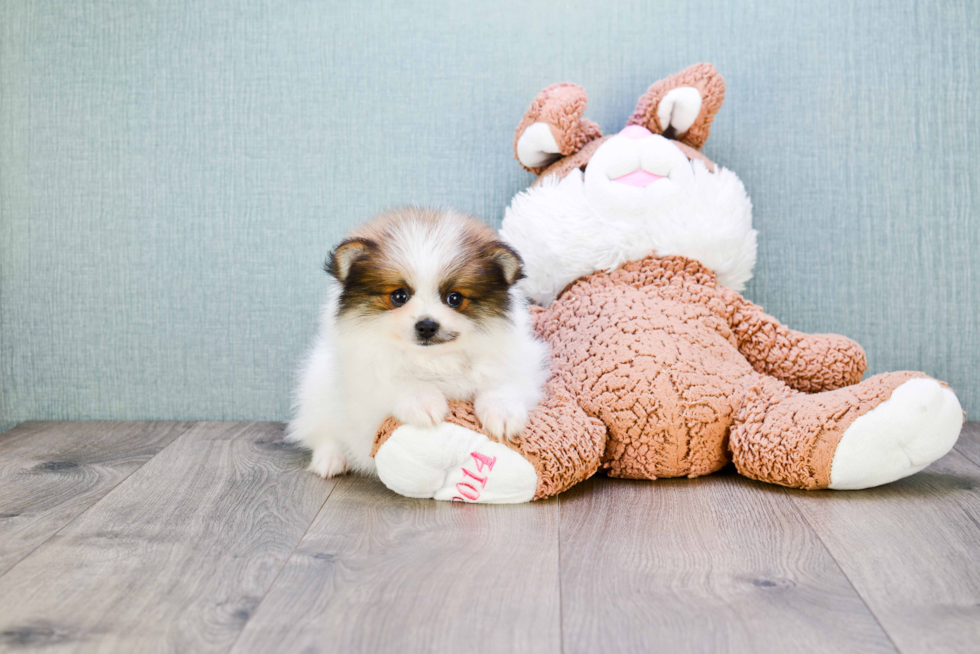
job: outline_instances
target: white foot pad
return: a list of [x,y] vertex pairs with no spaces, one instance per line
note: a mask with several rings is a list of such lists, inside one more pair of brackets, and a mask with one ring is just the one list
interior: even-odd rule
[[442,423],[434,428],[420,428],[408,425],[400,426],[378,450],[375,459],[378,476],[389,489],[404,496],[442,500],[484,503],[522,503],[532,500],[537,488],[537,475],[533,466],[517,452],[499,443],[491,441],[483,434],[449,423]]
[[891,397],[866,414],[858,418],[848,427],[836,449],[831,469],[830,489],[860,489],[873,487],[892,482],[918,472],[947,453],[955,444],[963,423],[963,413],[955,394],[933,379],[918,378],[907,381],[894,390]]

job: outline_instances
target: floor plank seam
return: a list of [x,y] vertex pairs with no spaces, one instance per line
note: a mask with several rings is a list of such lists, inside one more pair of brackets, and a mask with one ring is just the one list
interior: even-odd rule
[[[959,454],[967,463],[972,465],[978,469],[978,474],[980,474],[980,462],[975,461],[964,451],[959,449],[958,447],[954,447],[953,451]],[[960,510],[977,528],[978,532],[980,532],[980,524],[967,509],[958,501],[956,501],[956,505]]]
[[971,465],[980,470],[980,460],[975,460],[974,456],[980,459],[980,451],[976,453],[971,452],[966,449],[961,449],[958,444],[951,450],[954,452],[964,458]]
[[980,466],[980,434],[980,422],[973,422],[969,421],[964,423],[961,432],[953,449],[978,466]]
[[271,591],[276,585],[297,550],[309,532],[311,528],[316,521],[325,506],[342,481],[336,477],[334,483],[321,505],[293,547],[288,556],[284,558],[279,570],[276,575],[265,590],[261,598],[249,615],[247,620],[243,623],[237,636],[226,651],[226,654],[233,651],[244,634],[249,623],[257,613]]
[[170,442],[139,465],[121,479],[101,497],[74,516],[63,525],[29,551],[6,570],[0,573],[0,582],[3,577],[16,568],[60,533],[107,498],[129,479],[157,456],[178,441],[195,426],[195,422],[184,422],[184,427]]
[[978,532],[980,532],[980,523],[967,511],[963,507],[958,505],[964,514],[977,528]]
[[562,537],[561,500],[560,496],[556,498],[557,506],[557,518],[558,522],[557,537],[558,584],[559,594],[558,600],[559,606],[559,651],[564,654],[564,622],[563,591],[563,582],[561,550]]
[[830,549],[823,540],[819,533],[810,522],[806,515],[799,507],[790,490],[785,488],[781,490],[788,498],[794,510],[803,520],[807,527],[813,534],[831,559],[855,594],[862,602],[885,636],[895,652],[899,654],[903,654],[903,650],[895,642],[889,632],[881,622],[879,617],[868,603],[868,601],[857,588]]
[[975,459],[971,452],[966,449],[961,449],[958,445],[953,448],[954,451],[958,453],[966,459],[971,463],[980,468],[980,455]]

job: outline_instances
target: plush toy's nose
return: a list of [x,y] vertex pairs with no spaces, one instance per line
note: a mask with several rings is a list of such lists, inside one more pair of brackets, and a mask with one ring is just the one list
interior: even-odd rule
[[619,134],[627,138],[634,140],[642,139],[652,135],[651,131],[640,125],[629,125],[620,132]]

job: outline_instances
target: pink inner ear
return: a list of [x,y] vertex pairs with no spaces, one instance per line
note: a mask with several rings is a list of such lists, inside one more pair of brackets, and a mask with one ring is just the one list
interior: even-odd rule
[[652,135],[651,131],[640,125],[629,125],[620,132],[620,135],[633,140],[637,140],[645,138]]

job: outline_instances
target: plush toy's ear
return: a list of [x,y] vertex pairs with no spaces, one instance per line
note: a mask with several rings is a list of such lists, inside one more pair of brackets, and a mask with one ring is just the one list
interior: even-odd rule
[[641,125],[656,134],[662,134],[698,150],[703,146],[708,137],[712,120],[724,101],[725,81],[711,64],[701,63],[689,67],[679,73],[653,84],[640,99],[628,124]]
[[344,241],[331,253],[324,265],[324,270],[343,284],[346,280],[353,264],[360,258],[370,253],[377,246],[372,240],[361,238],[352,238]]
[[594,122],[582,118],[588,99],[585,90],[572,83],[559,83],[546,88],[535,98],[515,132],[514,145],[515,155],[523,167],[539,175],[548,165],[564,156],[574,154],[589,142],[601,136],[601,130]]

